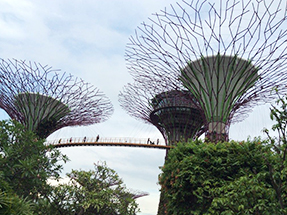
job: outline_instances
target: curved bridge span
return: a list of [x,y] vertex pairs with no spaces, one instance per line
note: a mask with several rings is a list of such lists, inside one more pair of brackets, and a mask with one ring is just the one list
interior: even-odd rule
[[162,140],[158,139],[154,140],[147,138],[130,138],[126,137],[120,138],[112,138],[106,137],[102,138],[96,137],[72,137],[70,138],[64,138],[46,141],[47,146],[48,145],[52,145],[57,148],[67,147],[80,146],[116,146],[135,147],[150,148],[165,149],[169,149],[172,147],[165,145],[165,144],[164,140]]

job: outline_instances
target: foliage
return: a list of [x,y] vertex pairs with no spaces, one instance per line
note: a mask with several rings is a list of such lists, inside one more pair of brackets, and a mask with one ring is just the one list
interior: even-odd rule
[[95,164],[95,170],[91,171],[84,171],[72,170],[72,172],[66,175],[70,178],[70,183],[61,185],[55,187],[54,192],[51,198],[54,205],[54,211],[56,211],[60,214],[75,214],[79,215],[83,214],[87,215],[92,214],[105,214],[114,215],[118,214],[133,215],[139,211],[135,200],[135,195],[127,190],[123,184],[123,182],[119,177],[115,171],[107,167],[105,163],[101,164]]
[[278,210],[279,206],[276,200],[276,195],[269,178],[269,172],[264,158],[275,164],[273,152],[258,139],[257,140],[244,142],[227,142],[215,144],[197,141],[186,144],[180,144],[174,149],[170,151],[166,163],[162,169],[163,173],[160,176],[160,183],[166,194],[168,201],[168,214],[208,214],[282,214],[282,211]]
[[32,212],[33,208],[32,202],[26,199],[27,198],[24,199],[16,195],[10,187],[8,183],[3,179],[3,172],[0,171],[0,214],[7,215],[15,214],[24,215],[33,215],[34,213]]
[[276,106],[272,105],[270,114],[270,118],[276,122],[272,127],[272,130],[278,132],[278,137],[271,137],[267,128],[263,130],[267,134],[270,146],[274,152],[276,160],[275,162],[271,162],[269,159],[264,156],[267,165],[269,169],[269,174],[270,182],[272,186],[276,193],[276,197],[282,210],[287,208],[287,163],[286,159],[287,153],[287,111],[287,95],[283,96],[280,96],[277,89],[275,89],[276,94],[277,92],[278,99],[276,103]]
[[[15,196],[14,200],[19,203],[24,202],[31,204],[34,203],[38,204],[37,201],[42,198],[47,198],[50,191],[50,186],[46,183],[47,179],[53,177],[58,178],[63,166],[58,163],[62,161],[66,162],[67,158],[54,148],[48,147],[44,144],[44,140],[40,140],[31,132],[26,130],[23,125],[15,121],[0,121],[0,165],[2,173],[1,186],[2,195]],[[10,197],[6,198],[12,201]]]
[[21,198],[15,194],[3,192],[0,192],[0,214],[5,215],[28,215],[32,215],[34,214],[32,210],[33,210],[33,206],[32,202],[26,199]]
[[62,165],[58,162],[66,162],[68,159],[57,150],[44,144],[44,140],[40,140],[35,134],[27,130],[19,123],[15,121],[0,121],[0,197],[0,214],[9,214],[26,215],[41,214],[45,215],[70,214],[120,214],[133,215],[139,211],[138,206],[135,201],[136,196],[125,188],[122,181],[114,170],[110,169],[105,165],[95,164],[95,171],[80,171],[74,170],[68,175],[71,179],[71,183],[53,187],[47,183],[47,179],[59,179],[59,175],[62,169]]

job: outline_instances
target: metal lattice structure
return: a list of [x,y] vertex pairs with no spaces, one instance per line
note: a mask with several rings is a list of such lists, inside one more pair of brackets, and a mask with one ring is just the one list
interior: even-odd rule
[[69,74],[64,73],[60,74],[57,70],[54,70],[50,67],[41,65],[37,63],[14,60],[8,60],[0,59],[0,106],[11,118],[16,120],[23,124],[28,129],[34,132],[41,138],[45,138],[55,131],[63,127],[69,126],[88,125],[105,121],[113,113],[113,108],[108,98],[96,88],[80,79],[76,78]]
[[156,87],[144,86],[138,83],[134,83],[134,85],[128,84],[119,95],[119,100],[121,105],[127,112],[129,114],[135,118],[143,120],[145,123],[149,123],[155,126],[160,131],[164,138],[167,145],[173,145],[181,140],[186,141],[191,138],[200,134],[204,131],[204,117],[195,104],[196,101],[190,92],[186,90],[186,91],[173,90],[164,92],[163,89],[156,89]]
[[175,90],[188,90],[195,97],[197,108],[203,112],[205,116],[206,135],[211,141],[228,140],[228,130],[231,123],[243,120],[254,106],[272,101],[277,95],[270,93],[275,86],[280,93],[286,93],[287,67],[287,34],[286,1],[264,0],[257,1],[251,0],[194,0],[189,2],[183,1],[157,13],[146,22],[142,23],[138,28],[134,37],[131,37],[126,49],[126,58],[129,71],[136,81],[147,87],[151,85],[146,83],[155,82],[151,86],[161,86],[164,92]]

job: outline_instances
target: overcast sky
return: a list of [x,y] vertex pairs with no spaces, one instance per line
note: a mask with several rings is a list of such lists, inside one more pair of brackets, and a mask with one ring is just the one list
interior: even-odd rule
[[[0,0],[0,57],[5,59],[10,58],[39,62],[72,74],[83,79],[100,89],[111,101],[115,109],[114,113],[108,121],[95,125],[86,127],[64,128],[54,133],[49,139],[74,136],[89,136],[111,137],[162,138],[160,134],[153,126],[145,124],[132,118],[121,109],[118,102],[118,95],[123,86],[133,81],[126,68],[124,57],[125,47],[130,36],[141,22],[145,21],[154,13],[176,1],[168,0],[90,0],[83,1],[69,0]],[[75,147],[60,149],[72,160],[64,166],[64,172],[69,172],[73,169],[91,170],[94,162],[101,161],[106,161],[108,166],[116,170],[130,189],[148,192],[149,196],[138,199],[142,215],[156,215],[159,197],[158,174],[160,173],[159,166],[163,165],[165,150],[156,149],[115,147]],[[230,139],[244,140],[250,135],[251,137],[262,135],[262,127],[270,127],[268,106],[256,108],[245,121],[230,127]],[[8,119],[7,115],[1,110],[0,115],[1,119]]]

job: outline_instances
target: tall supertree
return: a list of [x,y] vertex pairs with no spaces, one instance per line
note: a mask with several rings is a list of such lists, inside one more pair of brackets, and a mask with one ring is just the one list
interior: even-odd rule
[[15,60],[8,60],[0,59],[0,106],[11,118],[16,120],[23,124],[28,129],[36,133],[41,138],[45,138],[55,131],[63,127],[69,126],[88,125],[105,121],[113,113],[113,108],[108,98],[96,88],[80,79],[74,77],[70,74],[62,73],[62,74],[48,66],[44,66],[38,63]]
[[191,93],[185,89],[185,91],[175,90],[165,91],[167,88],[158,88],[150,85],[146,86],[136,82],[133,84],[129,84],[125,86],[119,97],[120,104],[127,112],[129,114],[135,118],[143,121],[143,122],[152,124],[160,131],[164,138],[167,145],[173,145],[180,141],[186,141],[189,139],[199,135],[204,131],[204,117],[195,104],[196,101]]
[[251,0],[194,0],[189,2],[183,1],[157,13],[145,23],[139,26],[134,37],[131,37],[126,49],[126,58],[129,71],[136,81],[148,87],[145,83],[152,82],[164,87],[166,92],[176,89],[182,91],[188,90],[196,100],[195,104],[199,110],[203,112],[205,117],[206,136],[212,141],[228,140],[228,130],[231,122],[243,120],[254,106],[272,101],[276,96],[270,92],[275,86],[281,94],[286,92],[287,65],[286,58],[287,36],[286,1],[264,0],[257,1]]

